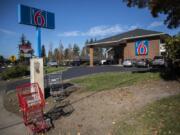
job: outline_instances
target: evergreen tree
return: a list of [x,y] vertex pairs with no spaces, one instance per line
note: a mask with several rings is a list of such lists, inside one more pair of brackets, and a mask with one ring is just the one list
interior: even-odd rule
[[42,45],[42,51],[41,56],[43,59],[44,65],[46,62],[46,52],[45,47],[46,46]]
[[73,59],[73,49],[71,44],[69,44],[68,49],[68,59],[71,60]]
[[89,43],[88,38],[85,42],[85,46],[86,45]]
[[60,52],[59,56],[60,54],[59,58],[59,62],[63,62],[64,56],[64,48],[62,42],[60,40],[59,49],[59,54]]
[[[32,44],[31,43],[28,39],[26,45],[30,47],[31,49],[32,47],[31,48]],[[29,53],[31,54],[32,57],[34,53],[34,52],[33,48]]]
[[80,50],[79,46],[76,44],[74,44],[73,49],[73,56],[79,56]]
[[93,43],[94,41],[92,37],[89,42],[89,44]]
[[59,65],[60,63],[60,58],[59,60],[60,56],[60,53],[58,48],[55,48],[54,51],[54,56],[55,60]]
[[49,46],[48,57],[48,61],[53,61],[54,59],[52,48],[53,49],[52,45],[53,47],[52,42]]
[[82,49],[81,54],[82,57],[86,57],[87,55],[86,47],[85,45]]
[[26,43],[26,38],[24,34],[23,33],[20,39],[20,43],[21,45]]
[[69,59],[69,49],[67,47],[64,52],[64,57],[66,60]]
[[3,64],[5,60],[3,56],[1,54],[0,56],[0,64]]

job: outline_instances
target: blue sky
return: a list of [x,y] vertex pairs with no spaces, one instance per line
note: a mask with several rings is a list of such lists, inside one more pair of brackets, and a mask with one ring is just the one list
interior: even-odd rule
[[22,4],[41,9],[56,13],[55,14],[55,30],[42,29],[42,45],[43,43],[48,51],[49,45],[52,44],[53,48],[58,47],[60,41],[63,43],[64,47],[68,47],[68,44],[72,44],[77,43],[80,47],[84,46],[84,42],[92,37],[99,39],[120,33],[137,28],[141,28],[159,31],[167,33],[173,35],[179,32],[180,28],[172,30],[167,28],[163,23],[165,16],[161,15],[157,18],[153,18],[150,13],[149,10],[145,9],[129,8],[120,0],[1,0],[0,3],[0,55],[5,55],[3,56],[8,57],[11,55],[18,55],[18,45],[20,40],[20,36],[24,33],[26,37],[32,44],[34,49],[36,45],[36,32],[35,27],[26,25],[18,24],[17,4]]

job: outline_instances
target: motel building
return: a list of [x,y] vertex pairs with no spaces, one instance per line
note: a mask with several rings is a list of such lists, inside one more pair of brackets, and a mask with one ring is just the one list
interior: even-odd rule
[[152,59],[155,57],[153,56],[158,56],[163,55],[164,51],[165,53],[164,42],[164,38],[168,36],[168,35],[162,32],[153,31],[149,30],[141,29],[136,29],[130,31],[113,36],[103,39],[97,41],[93,43],[86,45],[89,47],[90,51],[90,66],[93,66],[93,59],[94,61],[93,54],[94,48],[97,47],[106,48],[107,50],[106,54],[107,52],[106,58],[108,58],[108,53],[110,53],[110,51],[113,55],[112,57],[114,64],[122,64],[123,60],[128,59],[141,59],[148,58]]

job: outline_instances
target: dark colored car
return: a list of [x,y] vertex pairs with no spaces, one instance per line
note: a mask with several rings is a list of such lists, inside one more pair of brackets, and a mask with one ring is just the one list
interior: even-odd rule
[[74,61],[70,63],[72,64],[70,65],[75,66],[80,66],[81,62],[79,61]]

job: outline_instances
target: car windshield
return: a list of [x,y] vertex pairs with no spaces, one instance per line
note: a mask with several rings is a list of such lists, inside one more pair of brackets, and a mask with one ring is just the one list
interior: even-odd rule
[[163,59],[163,57],[161,56],[155,56],[154,59]]
[[131,59],[126,59],[123,61],[131,61]]

